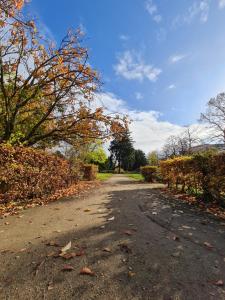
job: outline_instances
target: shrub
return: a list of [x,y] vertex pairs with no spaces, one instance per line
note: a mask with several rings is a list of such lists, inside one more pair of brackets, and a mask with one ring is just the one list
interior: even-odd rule
[[158,181],[159,177],[159,168],[156,166],[145,166],[140,168],[140,171],[144,178],[146,182],[151,182]]
[[27,201],[51,194],[63,188],[67,187],[77,180],[77,176],[76,172],[72,170],[72,167],[68,161],[53,154],[49,154],[43,151],[30,148],[18,147],[14,147],[4,144],[0,144],[0,203],[6,203],[10,201]]
[[90,181],[95,180],[97,177],[98,170],[98,166],[93,164],[86,164],[84,165],[83,166],[83,179]]
[[160,162],[161,173],[165,182],[167,182],[169,187],[178,189],[181,187],[182,191],[190,192],[191,191],[197,195],[200,193],[205,201],[209,201],[216,200],[223,204],[225,197],[225,153],[220,153],[216,154],[211,152],[204,152],[190,156],[179,157],[175,158]]

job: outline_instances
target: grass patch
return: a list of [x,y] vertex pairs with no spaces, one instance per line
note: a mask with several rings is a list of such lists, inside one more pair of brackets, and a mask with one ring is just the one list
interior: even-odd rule
[[98,173],[97,176],[97,180],[104,181],[108,180],[113,174],[111,173]]
[[134,174],[126,174],[127,176],[138,181],[143,181],[144,179],[144,178],[141,174],[137,173],[132,173]]

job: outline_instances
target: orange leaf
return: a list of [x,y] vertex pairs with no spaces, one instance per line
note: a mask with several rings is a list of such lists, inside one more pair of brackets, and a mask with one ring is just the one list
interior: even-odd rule
[[85,267],[81,269],[80,272],[81,275],[85,275],[94,276],[95,274],[90,268],[86,267]]

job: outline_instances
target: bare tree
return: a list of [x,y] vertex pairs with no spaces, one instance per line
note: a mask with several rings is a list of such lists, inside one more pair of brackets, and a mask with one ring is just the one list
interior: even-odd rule
[[187,155],[192,153],[192,147],[202,142],[200,140],[195,131],[189,127],[188,127],[180,134],[175,136],[173,135],[168,138],[163,148],[163,157],[167,158],[182,155]]
[[208,103],[207,106],[206,112],[201,114],[200,120],[209,124],[210,128],[212,128],[213,135],[213,139],[225,143],[225,93],[219,93],[215,98],[211,98]]

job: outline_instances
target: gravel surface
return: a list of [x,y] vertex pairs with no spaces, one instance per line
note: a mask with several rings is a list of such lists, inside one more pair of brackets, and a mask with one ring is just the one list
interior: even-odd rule
[[[225,299],[225,223],[184,203],[166,196],[160,189],[163,185],[153,184],[141,184],[122,175],[114,175],[109,180],[87,194],[80,197],[74,197],[45,206],[22,211],[19,216],[12,216],[0,220],[0,299],[29,299],[63,299],[90,300],[94,299],[107,300],[151,299],[162,300],[178,299],[196,300]],[[58,256],[62,248],[71,241],[71,248],[62,254],[68,258]],[[81,275],[79,271],[85,267],[89,268],[94,274],[88,275]]]

